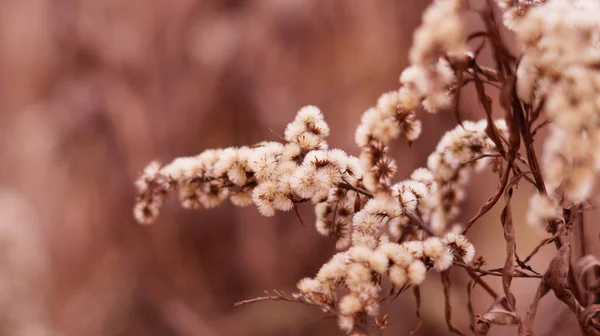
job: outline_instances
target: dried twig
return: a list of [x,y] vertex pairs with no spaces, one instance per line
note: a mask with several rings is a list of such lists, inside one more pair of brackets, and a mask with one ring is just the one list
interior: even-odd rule
[[550,237],[543,240],[538,244],[522,262],[524,265],[528,263],[531,259],[534,255],[535,256],[542,247],[551,243],[556,239],[562,234],[563,234],[563,230],[561,229],[554,234]]
[[[464,268],[471,271],[479,273],[483,275],[495,276],[500,277],[504,276],[504,273],[502,272],[497,271],[487,270],[480,268],[475,268],[466,264],[459,262],[454,261],[454,265]],[[512,277],[523,278],[542,278],[542,276],[541,275],[533,274],[529,274],[520,272],[516,272],[511,274]]]
[[250,299],[242,300],[237,302],[233,304],[233,307],[264,301],[285,301],[289,302],[302,303],[318,307],[336,315],[340,315],[335,308],[329,305],[312,300],[306,296],[299,294],[295,294],[289,295],[282,291],[273,290],[274,295],[265,290],[264,292],[265,296],[261,296]]

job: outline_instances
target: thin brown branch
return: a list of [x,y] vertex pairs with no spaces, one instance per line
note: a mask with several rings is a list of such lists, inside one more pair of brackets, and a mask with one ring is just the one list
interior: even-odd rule
[[522,262],[524,263],[522,264],[526,264],[533,258],[531,257],[535,256],[542,247],[550,243],[551,243],[560,236],[563,232],[562,228],[561,230],[557,232],[553,235],[552,236],[541,241],[532,251]]
[[508,183],[508,180],[510,175],[511,165],[509,164],[505,169],[502,175],[496,194],[491,197],[485,204],[483,204],[476,215],[468,221],[466,226],[462,233],[464,236],[475,222],[493,208],[493,207],[497,202],[500,198],[506,187]]
[[[480,78],[479,80],[483,83],[492,87],[500,90],[501,88],[497,83],[490,81],[489,80]],[[470,83],[475,81],[475,79],[470,77],[462,80],[464,81],[460,82],[460,87],[463,87]],[[473,73],[469,72],[467,73],[471,74]]]
[[369,192],[368,191],[358,187],[353,186],[349,183],[345,181],[342,181],[344,182],[338,184],[338,188],[339,187],[347,189],[352,190],[370,198],[373,198],[373,195]]
[[[467,268],[466,269],[466,270],[468,274],[474,282],[474,284],[478,284],[496,301],[499,297],[498,293],[486,282],[482,279],[477,274],[474,270]],[[504,308],[509,309],[508,305],[504,303]]]
[[499,154],[482,154],[462,163],[460,164],[464,166],[477,161],[484,158],[488,158],[493,157],[491,158],[496,158],[503,157]]
[[302,219],[297,206],[295,202],[293,204],[293,208],[296,216],[303,227],[306,227],[303,220]]
[[509,128],[509,145],[508,152],[505,151],[499,133],[494,124],[491,114],[492,114],[490,101],[486,94],[482,84],[478,79],[477,75],[475,72],[476,86],[478,98],[485,110],[488,123],[486,133],[495,144],[499,152],[505,159],[507,165],[502,175],[496,194],[491,198],[480,208],[478,212],[467,224],[463,232],[464,235],[475,222],[491,209],[497,202],[507,187],[511,169],[512,169],[516,155],[520,145],[520,137],[516,130],[518,122],[511,114],[511,101],[509,93],[514,92],[514,82],[505,85],[501,91],[501,103],[505,111],[505,119]]
[[[460,267],[467,269],[467,270],[479,273],[483,275],[489,276],[493,276],[502,277],[504,273],[497,271],[487,270],[480,268],[476,268],[461,262],[456,262],[456,260],[453,264]],[[512,273],[512,277],[521,278],[542,278],[542,276],[541,275],[533,274],[529,274],[521,272],[514,272],[516,273]],[[496,295],[498,294],[493,294]]]
[[296,296],[292,295],[287,295],[284,293],[276,290],[272,290],[275,295],[270,294],[268,291],[264,291],[265,296],[260,296],[255,298],[243,300],[237,302],[233,304],[233,307],[264,301],[284,301],[289,302],[302,303],[315,306],[337,315],[340,315],[333,307],[319,302],[314,301],[304,295],[300,295]]
[[[426,226],[420,218],[415,214],[409,210],[405,210],[404,215],[409,218],[411,222],[423,230],[431,236],[435,236],[432,230]],[[347,182],[343,181],[345,182],[338,184],[339,187],[344,188],[355,191],[359,193],[368,197],[373,198],[373,195],[369,192],[365,190],[358,187],[353,186]]]
[[404,215],[409,218],[411,222],[423,230],[429,235],[431,236],[435,236],[435,233],[425,224],[423,222],[418,216],[411,211],[405,208]]
[[496,64],[496,69],[501,80],[511,75],[512,71],[510,64],[515,61],[515,57],[511,55],[502,38],[494,14],[493,8],[494,8],[492,0],[487,0],[485,8],[481,11],[480,16],[486,28],[486,31],[489,36],[489,41],[491,42],[492,50],[492,55]]
[[[319,302],[317,302],[304,295],[300,294],[295,294],[289,295],[284,292],[276,290],[272,290],[274,294],[270,294],[268,291],[264,291],[265,295],[258,297],[250,299],[239,301],[234,303],[233,307],[237,307],[243,305],[266,301],[283,301],[287,302],[300,303],[320,308],[322,311],[330,313],[336,316],[342,315],[333,306]],[[356,330],[369,335],[368,329],[364,327],[359,325],[354,325]]]
[[539,130],[548,125],[551,124],[551,120],[545,120],[532,130],[532,133],[531,131],[533,138],[536,135]]
[[479,38],[484,38],[484,39],[489,37],[489,35],[487,32],[483,31],[476,31],[478,32],[474,32],[468,35],[466,39],[467,42],[471,41],[472,39]]

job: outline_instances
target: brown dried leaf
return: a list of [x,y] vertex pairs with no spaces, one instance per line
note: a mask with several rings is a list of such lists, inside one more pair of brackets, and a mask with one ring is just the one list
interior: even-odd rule
[[500,135],[498,130],[494,122],[492,114],[492,101],[490,97],[486,95],[484,86],[483,82],[476,71],[473,74],[474,78],[473,78],[479,103],[483,106],[486,116],[487,122],[487,126],[485,130],[487,136],[493,141],[497,148],[500,154],[504,157],[506,156],[506,152],[502,143]]
[[360,211],[361,209],[361,200],[360,195],[357,191],[356,194],[354,206],[354,211],[355,213]]
[[574,271],[576,278],[577,282],[584,292],[592,292],[594,286],[590,286],[586,280],[586,278],[590,273],[595,276],[596,272],[600,271],[600,260],[596,257],[592,255],[586,255],[579,260],[576,265]]
[[583,309],[575,297],[571,290],[567,288],[567,279],[570,267],[569,262],[570,248],[570,244],[566,242],[558,251],[556,255],[552,260],[543,278],[545,282],[553,291],[558,299],[562,301],[575,313],[579,316]]
[[510,205],[510,201],[512,194],[512,188],[509,188],[505,194],[506,205],[501,215],[501,219],[504,232],[504,236],[506,241],[506,255],[505,264],[503,268],[502,282],[505,295],[508,304],[512,311],[515,311],[515,296],[510,292],[510,288],[513,277],[515,267],[514,266],[516,244],[515,233],[513,225],[511,208]]
[[[568,243],[560,248],[555,256],[552,260],[539,286],[533,301],[528,308],[525,318],[519,327],[519,336],[528,336],[532,335],[532,326],[540,299],[551,289],[552,289],[558,299],[562,301],[580,318],[583,310],[573,294],[566,286],[569,269],[570,244]],[[568,238],[566,241],[570,241]]]
[[509,137],[510,151],[517,152],[520,146],[520,130],[527,126],[521,124],[525,121],[518,117],[518,113],[512,114],[516,111],[521,109],[521,105],[516,97],[513,93],[515,89],[516,81],[516,76],[513,75],[509,80],[507,80],[501,90],[500,97],[500,104],[505,112],[505,119],[509,133]]
[[418,286],[414,286],[413,289],[413,293],[415,298],[416,304],[416,310],[417,324],[416,328],[412,331],[409,333],[412,335],[418,335],[420,329],[422,325],[422,323],[420,311],[421,298],[420,291],[420,287]]
[[593,304],[584,310],[579,317],[579,321],[582,326],[586,332],[591,333],[598,335],[600,334],[600,304]]
[[519,324],[519,318],[515,312],[508,311],[504,307],[507,302],[506,298],[502,297],[500,300],[496,300],[488,310],[489,311],[482,316],[479,316],[475,327],[475,332],[479,335],[487,335],[490,329],[492,324],[497,325],[514,325]]
[[467,284],[467,310],[469,314],[470,329],[474,332],[475,332],[475,315],[471,297],[472,287],[474,283],[475,282],[471,281]]
[[527,309],[525,317],[519,325],[518,336],[532,336],[532,328],[535,317],[539,303],[540,299],[549,292],[550,288],[542,279],[532,302]]
[[[555,257],[551,262],[547,272],[544,276],[544,280],[553,291],[558,299],[562,301],[574,312],[585,331],[593,334],[600,335],[600,322],[597,317],[600,313],[600,305],[595,304],[585,309],[581,305],[573,293],[567,286],[567,280],[569,269],[569,265],[570,239],[566,239],[567,243],[562,246]],[[588,262],[592,268],[595,267],[593,261]]]
[[463,124],[462,119],[460,115],[459,108],[460,98],[464,81],[463,70],[465,69],[460,69],[457,73],[457,84],[456,93],[454,99],[454,112],[455,118],[458,124],[464,127]]
[[441,272],[441,278],[443,286],[444,297],[445,301],[445,320],[449,330],[450,331],[459,335],[464,336],[466,335],[462,331],[452,324],[451,320],[452,312],[452,308],[450,300],[450,292],[451,284],[448,271]]
[[502,174],[501,180],[498,186],[496,194],[487,200],[480,208],[477,213],[474,217],[470,219],[462,233],[464,236],[467,232],[475,222],[489,211],[495,205],[502,195],[507,185],[509,178],[512,165],[513,164],[509,164],[505,169]]

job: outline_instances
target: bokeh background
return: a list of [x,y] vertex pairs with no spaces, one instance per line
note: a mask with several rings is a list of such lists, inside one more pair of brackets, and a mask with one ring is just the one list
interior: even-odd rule
[[[413,31],[427,2],[420,0],[332,0],[1,0],[0,5],[0,335],[44,336],[157,335],[177,336],[256,335],[341,335],[333,319],[323,319],[315,309],[291,303],[269,302],[234,308],[233,302],[260,295],[264,289],[293,290],[297,279],[313,275],[334,252],[333,243],[318,235],[310,224],[305,229],[290,212],[269,219],[260,217],[255,208],[237,209],[228,203],[210,211],[185,211],[172,196],[155,225],[142,227],[131,218],[135,194],[133,182],[149,160],[169,161],[174,157],[198,153],[207,148],[253,143],[280,134],[302,105],[319,105],[332,128],[329,144],[357,155],[352,136],[363,111],[374,104],[380,93],[397,88],[398,75],[406,64]],[[443,132],[456,126],[454,115],[423,115],[424,135],[410,147],[399,142],[393,150],[400,167],[397,179],[402,179],[415,168],[423,165]],[[470,237],[491,268],[503,265],[504,247],[498,206],[470,232]],[[422,289],[423,335],[447,335],[443,314],[443,296],[438,274],[432,272]],[[544,299],[535,325],[541,336],[577,332],[574,317],[550,294]],[[513,199],[519,256],[526,256],[545,234],[525,227],[524,213],[531,190],[523,186]],[[414,299],[409,290],[386,308],[392,323],[383,335],[406,335],[416,324]],[[461,220],[469,218],[496,189],[496,178],[489,173],[473,177]],[[452,271],[454,322],[467,331],[466,292],[468,278],[459,270]],[[523,312],[537,285],[537,280],[514,280],[518,306]],[[470,90],[462,96],[461,113],[467,120],[483,117]],[[478,286],[472,293],[476,312],[483,314],[492,301]],[[549,245],[531,262],[534,269],[542,272],[555,251]],[[306,224],[314,221],[313,209],[308,204],[300,210]],[[588,230],[588,246],[597,242],[597,229]],[[491,334],[501,335],[516,329],[498,327]],[[501,292],[500,279],[488,280]]]

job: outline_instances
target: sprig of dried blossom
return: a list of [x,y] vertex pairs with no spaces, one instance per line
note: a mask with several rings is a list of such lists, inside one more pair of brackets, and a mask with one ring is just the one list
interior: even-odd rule
[[[451,321],[450,282],[449,271],[453,265],[463,270],[492,297],[493,303],[488,311],[476,317],[470,300],[468,307],[472,331],[485,335],[494,324],[517,325],[519,335],[530,335],[539,300],[550,290],[571,309],[586,333],[600,333],[599,307],[590,294],[599,287],[590,270],[600,265],[595,257],[587,255],[583,233],[574,238],[573,231],[584,231],[583,213],[591,197],[596,173],[600,168],[600,2],[561,0],[496,0],[503,16],[498,20],[491,0],[481,9],[476,10],[463,0],[436,0],[424,12],[421,26],[416,29],[409,57],[411,65],[400,74],[400,88],[383,94],[363,115],[353,137],[360,152],[357,158],[339,149],[330,149],[326,140],[330,130],[319,108],[304,106],[286,128],[281,142],[267,141],[249,146],[207,150],[196,156],[179,158],[164,166],[154,162],[148,165],[136,184],[139,193],[133,216],[144,225],[155,220],[169,192],[177,190],[184,208],[213,208],[227,199],[240,208],[253,204],[263,216],[271,217],[278,211],[288,211],[305,202],[314,204],[316,231],[333,239],[339,252],[323,265],[314,277],[302,278],[297,284],[297,292],[290,295],[280,292],[240,303],[250,303],[269,299],[299,302],[315,306],[337,317],[340,329],[350,334],[366,334],[370,328],[381,329],[389,323],[380,306],[389,298],[382,293],[388,282],[396,296],[412,286],[418,303],[421,299],[419,288],[430,270],[441,272],[445,301],[446,322],[451,333],[463,334]],[[400,182],[394,182],[398,164],[389,151],[391,143],[399,139],[412,143],[421,135],[423,126],[417,115],[423,111],[431,113],[453,112],[460,125],[444,134],[425,165]],[[500,219],[506,243],[505,265],[494,269],[484,269],[484,257],[474,260],[476,250],[464,234],[502,198],[505,206]],[[517,254],[511,199],[519,183],[531,183],[536,189],[528,207],[527,222],[535,226],[544,222],[550,234],[522,261]],[[500,177],[497,190],[463,229],[456,221],[470,172],[490,169]],[[540,279],[539,290],[524,316],[519,313],[511,289],[513,277]],[[473,122],[460,119],[459,97],[463,89],[472,83],[483,111],[481,121]],[[526,264],[540,248],[553,241],[559,250],[543,276]],[[515,33],[520,43],[522,55],[513,56],[500,33],[499,20]],[[476,12],[484,24],[484,30],[467,35],[463,17],[468,12]],[[533,143],[541,127],[550,125],[540,165]],[[505,118],[494,119],[489,89],[496,90]],[[494,59],[491,66],[482,65],[478,57],[486,42]],[[502,277],[502,295],[484,281],[485,276]],[[581,260],[576,267],[570,263],[573,244],[580,244]],[[478,39],[483,42],[471,51],[468,43]]]

